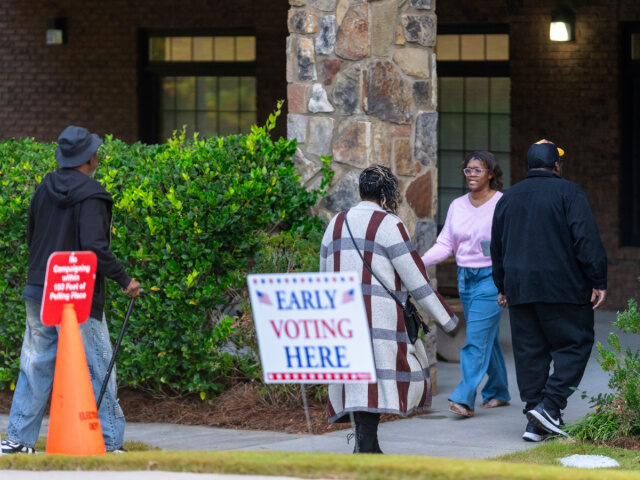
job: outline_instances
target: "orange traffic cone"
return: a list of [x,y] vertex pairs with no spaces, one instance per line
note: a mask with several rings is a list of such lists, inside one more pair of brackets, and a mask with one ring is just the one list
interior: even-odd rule
[[50,413],[49,428],[46,453],[78,456],[101,455],[106,452],[89,373],[76,314],[73,304],[64,304],[62,314],[62,320],[60,328]]

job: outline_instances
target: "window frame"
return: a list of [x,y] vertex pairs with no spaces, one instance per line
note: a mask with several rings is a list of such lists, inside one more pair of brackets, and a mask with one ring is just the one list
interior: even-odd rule
[[258,38],[254,29],[242,28],[216,29],[206,28],[190,28],[188,29],[140,29],[138,35],[139,69],[139,137],[142,142],[153,144],[160,142],[159,133],[161,81],[162,77],[173,76],[179,77],[190,76],[213,76],[256,77],[256,98],[260,87],[257,78],[257,58],[251,61],[149,61],[149,40],[153,37],[190,37],[251,36],[256,39],[256,58]]
[[[438,80],[442,78],[463,78],[493,77],[497,78],[504,77],[510,79],[510,62],[511,54],[508,60],[489,60],[483,61],[453,60],[437,60]],[[457,35],[474,34],[510,34],[509,24],[438,24],[438,35],[444,35],[453,34]],[[442,216],[438,210],[436,217],[438,231],[442,230],[446,215],[446,211]],[[441,196],[440,174],[438,175],[438,200]],[[440,168],[440,158],[441,148],[439,143],[438,148],[438,168]],[[465,189],[464,180],[461,179],[461,190]],[[440,113],[440,104],[437,109]],[[511,110],[508,115],[511,117]]]
[[[457,60],[453,61],[449,60],[437,60],[438,72],[438,77],[510,77],[510,60],[501,60],[471,61]],[[438,24],[438,30],[437,34],[442,35],[454,34],[458,35],[473,34],[505,34],[509,35],[509,24],[483,24],[479,25],[459,24]]]
[[621,247],[640,247],[640,121],[638,117],[640,113],[640,59],[632,60],[631,41],[633,34],[640,34],[640,23],[621,23],[621,36],[620,109],[620,173],[619,177],[620,185],[619,205],[620,235],[619,241]]

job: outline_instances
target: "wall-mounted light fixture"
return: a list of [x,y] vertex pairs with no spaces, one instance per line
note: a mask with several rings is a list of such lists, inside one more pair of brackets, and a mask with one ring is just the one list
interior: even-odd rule
[[566,42],[575,40],[575,11],[570,7],[565,5],[560,7],[552,12],[551,16],[550,31],[550,40],[558,42]]
[[58,17],[47,22],[46,39],[46,45],[60,45],[66,43],[67,30],[66,25],[66,18],[62,17]]

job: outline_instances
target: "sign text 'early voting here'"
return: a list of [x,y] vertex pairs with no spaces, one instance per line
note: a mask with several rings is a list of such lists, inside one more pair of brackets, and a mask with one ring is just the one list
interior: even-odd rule
[[324,383],[375,382],[375,372],[368,325],[365,314],[358,274],[341,272],[335,274],[310,273],[250,275],[248,281],[260,350],[265,382],[272,383]]

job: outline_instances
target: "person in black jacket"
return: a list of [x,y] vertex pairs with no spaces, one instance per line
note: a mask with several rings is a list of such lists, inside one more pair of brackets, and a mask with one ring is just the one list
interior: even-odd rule
[[[528,422],[523,438],[528,441],[540,441],[551,435],[563,435],[561,412],[566,406],[569,397],[582,378],[594,340],[594,311],[605,301],[607,284],[607,259],[591,208],[585,194],[578,185],[561,178],[560,154],[565,153],[552,143],[543,140],[531,146],[527,154],[529,170],[525,179],[508,190],[496,205],[492,226],[491,254],[494,280],[499,292],[498,302],[509,309],[517,379]],[[553,374],[549,375],[551,360],[554,365]]]
[[[115,280],[129,297],[139,296],[140,283],[128,276],[123,266],[117,262],[110,249],[110,234],[113,199],[100,183],[91,178],[99,163],[97,151],[102,142],[98,136],[81,127],[69,126],[60,134],[55,155],[60,169],[46,175],[36,190],[30,204],[27,232],[29,252],[27,283],[23,291],[27,315],[26,327],[20,359],[20,372],[11,407],[7,438],[1,442],[2,453],[35,453],[34,446],[38,437],[45,408],[52,388],[59,331],[54,327],[46,327],[41,323],[40,312],[48,258],[54,251],[93,251],[97,257],[97,271],[90,317],[80,328],[94,393],[97,398],[113,352],[103,310],[105,302],[105,277]],[[121,451],[123,445],[125,421],[116,397],[116,376],[112,374],[99,411],[99,417],[107,451]]]

